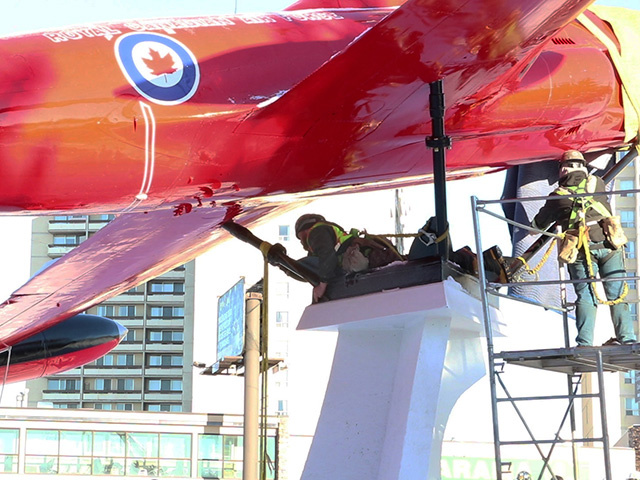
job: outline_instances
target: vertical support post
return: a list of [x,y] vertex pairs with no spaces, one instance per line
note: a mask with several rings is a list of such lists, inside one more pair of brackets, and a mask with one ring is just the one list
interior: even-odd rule
[[260,326],[262,295],[256,292],[248,292],[246,296],[246,323],[244,365],[245,370],[244,379],[244,412],[243,443],[243,456],[244,462],[242,480],[258,480],[258,430],[259,418],[258,414],[259,398],[260,354]]
[[608,430],[607,414],[604,391],[604,382],[603,367],[602,352],[598,349],[596,358],[597,362],[597,367],[598,389],[601,419],[602,437],[605,468],[605,480],[612,480],[611,473],[610,446]]
[[[446,203],[446,162],[445,149],[451,147],[451,138],[445,135],[444,120],[445,107],[442,80],[438,80],[429,84],[430,88],[429,102],[430,104],[430,114],[432,121],[432,136],[426,138],[426,146],[433,150],[434,188],[437,236],[439,237],[446,233],[448,227]],[[438,254],[444,260],[448,260],[449,248],[449,241],[442,241],[438,243]]]
[[[491,323],[491,318],[486,289],[486,279],[483,254],[479,253],[477,256],[480,293],[483,315],[485,333],[487,341],[488,359],[488,372],[490,384],[492,409],[494,445],[494,449],[496,465],[496,480],[502,480],[502,462],[500,450],[500,440],[498,420],[496,375],[494,361],[493,333]],[[471,201],[476,248],[477,252],[482,252],[482,244],[480,234],[479,219],[477,205],[477,196],[471,196]]]
[[[577,480],[578,474],[577,445],[575,441],[576,435],[576,425],[575,402],[571,399],[569,400],[570,416],[570,421],[572,456],[573,474],[573,478]],[[567,305],[567,288],[565,283],[560,283],[560,298],[563,311],[563,331],[565,346],[566,348],[570,348],[569,327]],[[567,373],[567,391],[570,396],[574,393],[573,375]],[[559,265],[559,279],[562,281],[566,279],[565,269]],[[555,233],[559,233],[560,229],[558,226]]]

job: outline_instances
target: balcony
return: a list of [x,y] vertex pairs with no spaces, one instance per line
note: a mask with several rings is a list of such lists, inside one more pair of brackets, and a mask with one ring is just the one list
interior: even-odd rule
[[75,392],[69,392],[53,390],[43,390],[43,395],[42,399],[45,401],[79,401],[81,396],[79,391]]
[[123,317],[112,317],[112,319],[116,321],[122,325],[127,328],[143,327],[144,323],[143,317],[135,317],[131,318]]
[[162,376],[181,377],[183,373],[183,368],[175,366],[171,367],[172,366],[166,367],[152,366],[145,368],[145,375],[152,376],[150,375],[157,376]]
[[178,306],[184,304],[184,292],[175,293],[165,292],[167,293],[159,292],[155,292],[147,294],[147,302],[150,304],[154,304],[173,305]]
[[161,275],[155,278],[158,278],[156,279],[168,280],[172,280],[174,279],[179,280],[183,280],[185,277],[185,269],[182,269],[182,270],[175,271],[177,270],[172,270]]
[[177,392],[179,393],[173,392],[168,391],[166,392],[149,392],[144,394],[144,401],[178,401],[178,402],[182,401],[182,392]]
[[[184,318],[174,318],[170,319],[170,318],[165,319],[155,317],[157,318],[152,318],[148,319],[146,323],[147,327],[159,327],[163,328],[170,327],[184,327]],[[128,326],[127,325],[123,323],[124,326]]]
[[121,377],[136,376],[138,377],[142,375],[142,366],[100,366],[92,365],[90,366],[85,366],[84,371],[85,376],[109,377],[110,378],[116,376]]
[[170,343],[172,344],[164,343],[147,343],[145,346],[145,352],[182,352],[184,348],[183,342],[179,343]]
[[144,303],[145,299],[144,292],[135,292],[133,293],[126,292],[105,301],[103,304],[106,305],[117,303],[118,304],[137,304]]
[[143,347],[143,341],[137,341],[135,342],[123,342],[118,345],[113,351],[114,353],[121,352],[135,352],[142,351]]
[[70,233],[86,232],[86,223],[83,219],[75,221],[50,221],[48,229],[50,233],[55,233],[72,232]]
[[63,255],[67,253],[77,246],[78,245],[57,245],[49,244],[48,247],[48,255],[51,257],[58,257]]
[[86,391],[83,396],[83,401],[116,401],[120,400],[127,401],[141,401],[142,397],[142,393],[138,391],[134,392],[112,391]]

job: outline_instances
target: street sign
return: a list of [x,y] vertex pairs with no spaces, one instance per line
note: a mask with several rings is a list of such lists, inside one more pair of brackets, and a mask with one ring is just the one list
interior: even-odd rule
[[218,305],[217,361],[227,357],[240,356],[243,350],[244,340],[245,297],[244,286],[244,277],[219,298]]

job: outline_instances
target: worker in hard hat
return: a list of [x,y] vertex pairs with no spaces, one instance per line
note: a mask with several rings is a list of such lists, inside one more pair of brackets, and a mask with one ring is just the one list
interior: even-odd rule
[[[370,268],[380,267],[394,261],[403,259],[388,239],[375,235],[361,234],[357,229],[353,229],[348,232],[337,224],[328,221],[320,214],[305,214],[298,219],[295,225],[295,231],[296,235],[311,258],[317,262],[314,266],[322,282],[314,288],[313,295],[314,301],[318,301],[325,293],[328,281],[338,276],[353,272],[360,272]],[[310,267],[309,258],[304,263]]]
[[[623,246],[626,240],[618,219],[612,216],[612,210],[605,194],[605,185],[602,179],[588,174],[585,158],[578,150],[570,150],[564,153],[560,165],[558,187],[552,194],[555,198],[549,199],[535,217],[531,226],[543,231],[554,222],[558,223],[564,231],[564,239],[559,248],[559,258],[567,264],[571,279],[592,279],[598,272],[601,278],[626,278],[624,263]],[[615,335],[605,345],[631,344],[637,342],[628,306],[624,299],[626,289],[623,281],[603,282],[606,299],[599,299],[594,282],[575,283],[574,288],[577,296],[576,309],[576,325],[578,332],[576,339],[578,346],[589,346],[593,344],[593,339],[597,306],[599,302],[609,304]],[[578,198],[566,197],[575,194],[585,195]]]
[[[317,272],[322,281],[313,289],[313,299],[316,303],[325,293],[328,280],[345,273],[342,267],[340,254],[344,252],[354,235],[348,233],[339,225],[327,221],[321,214],[304,214],[296,221],[295,228],[296,237],[300,240],[303,247],[310,255],[317,258]],[[363,263],[363,269],[368,268]]]

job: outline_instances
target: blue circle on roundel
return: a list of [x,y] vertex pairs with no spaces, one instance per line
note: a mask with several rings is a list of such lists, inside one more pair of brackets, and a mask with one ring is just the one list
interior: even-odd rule
[[[185,45],[170,37],[159,34],[143,32],[133,32],[119,37],[115,45],[115,53],[121,68],[130,83],[142,96],[155,103],[167,105],[173,105],[185,102],[196,92],[199,82],[199,69],[196,58]],[[149,80],[150,72],[141,73],[140,68],[141,62],[161,61],[165,60],[165,66],[168,55],[170,64],[174,63],[171,59],[172,55],[166,54],[162,55],[157,52],[148,51],[150,58],[136,58],[135,47],[143,42],[150,42],[154,44],[160,44],[178,57],[182,65],[178,72],[178,81],[167,82],[165,87],[161,82],[153,82]]]

